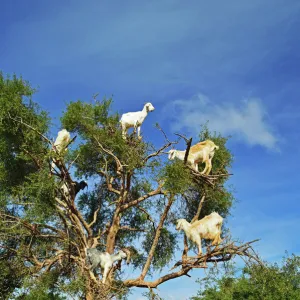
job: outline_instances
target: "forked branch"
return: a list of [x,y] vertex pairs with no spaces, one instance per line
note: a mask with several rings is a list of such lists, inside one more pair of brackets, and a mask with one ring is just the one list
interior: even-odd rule
[[128,287],[133,287],[154,288],[166,281],[183,276],[184,275],[189,276],[188,272],[195,268],[206,268],[206,263],[212,262],[213,263],[228,261],[237,255],[241,257],[245,257],[250,260],[254,261],[262,265],[263,264],[257,255],[253,250],[251,244],[259,240],[254,240],[241,245],[236,245],[233,243],[227,244],[220,247],[216,247],[211,251],[209,251],[205,254],[199,257],[193,258],[195,259],[190,258],[186,260],[185,259],[177,262],[171,270],[181,266],[181,268],[179,271],[170,273],[163,276],[153,281],[145,281],[140,278],[135,279],[131,279],[124,281],[124,285]]

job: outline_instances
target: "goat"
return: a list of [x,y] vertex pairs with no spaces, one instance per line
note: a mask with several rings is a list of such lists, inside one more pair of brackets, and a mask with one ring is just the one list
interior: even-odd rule
[[142,111],[134,112],[130,112],[123,114],[120,120],[121,125],[122,129],[122,133],[123,139],[126,139],[126,134],[128,129],[132,127],[134,128],[134,133],[137,129],[138,138],[140,138],[140,128],[148,113],[153,111],[155,109],[151,103],[146,103],[144,106]]
[[67,147],[69,143],[71,140],[70,134],[66,129],[62,129],[62,130],[58,132],[58,135],[54,143],[54,147],[60,155],[63,150],[66,151],[67,151]]
[[[75,197],[80,190],[84,190],[88,185],[86,181],[82,180],[83,181],[77,182],[78,181],[72,182],[72,184],[74,187]],[[65,181],[61,187],[61,189],[65,196],[68,197],[70,195],[70,191]]]
[[220,238],[223,219],[218,213],[214,212],[207,216],[206,216],[200,220],[196,221],[191,224],[184,219],[178,219],[177,221],[176,230],[183,230],[188,238],[198,246],[198,255],[202,255],[201,238],[209,240],[213,240],[212,245],[217,245],[221,243],[222,239]]
[[[96,268],[100,266],[103,271],[103,277],[102,282],[105,283],[107,276],[115,261],[120,261],[123,259],[130,257],[127,252],[126,254],[125,252],[125,248],[124,250],[119,250],[117,254],[110,254],[107,252],[102,252],[95,248],[87,248],[85,249],[86,253],[86,260],[89,265],[89,268],[92,272]],[[127,264],[129,263],[129,259],[127,259]]]
[[[67,147],[71,140],[70,133],[65,129],[61,129],[63,130],[59,131],[56,139],[53,145],[54,151],[58,152],[58,154],[60,154],[64,151],[67,151]],[[56,161],[54,159],[51,164],[51,171],[53,171],[56,165]]]
[[[215,151],[219,149],[219,146],[215,145],[213,141],[209,140],[205,140],[205,141],[197,143],[190,148],[189,154],[187,159],[187,163],[190,164],[193,169],[198,172],[198,163],[203,162],[205,163],[205,167],[201,174],[209,175],[211,171],[212,167],[212,159],[214,155]],[[183,161],[185,156],[186,151],[182,151],[173,149],[169,151],[168,159],[172,160],[176,158],[175,157]]]

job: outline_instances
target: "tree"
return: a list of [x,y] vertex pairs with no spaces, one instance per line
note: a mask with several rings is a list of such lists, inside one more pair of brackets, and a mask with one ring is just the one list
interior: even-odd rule
[[203,290],[199,291],[198,296],[190,298],[194,300],[242,300],[246,299],[253,300],[280,300],[284,299],[289,300],[295,300],[300,299],[300,256],[291,255],[293,256],[284,258],[281,268],[278,264],[267,264],[263,266],[258,264],[251,264],[243,269],[241,274],[235,277],[231,275],[226,275],[220,279],[208,278],[204,281],[205,283]]
[[[228,170],[232,161],[232,155],[225,146],[227,139],[215,133],[211,134],[205,125],[201,130],[199,140],[211,138],[220,148],[214,156],[212,175],[206,176],[194,171],[181,161],[170,162],[164,158],[166,151],[179,142],[170,140],[160,126],[155,126],[166,142],[158,149],[146,141],[137,139],[133,133],[123,140],[119,124],[119,115],[110,111],[112,98],[99,101],[95,98],[89,102],[78,101],[69,103],[61,119],[62,127],[70,131],[73,137],[68,146],[68,151],[58,152],[49,136],[50,120],[47,113],[32,101],[33,90],[27,82],[15,76],[5,78],[1,73],[0,80],[0,202],[1,223],[0,227],[1,241],[0,262],[6,262],[16,275],[16,280],[9,280],[11,272],[3,273],[2,278],[6,285],[7,297],[15,290],[15,298],[26,299],[45,298],[61,299],[68,294],[78,298],[95,299],[105,299],[113,296],[124,297],[131,287],[154,288],[168,280],[186,275],[194,268],[205,268],[207,263],[227,261],[237,254],[258,260],[249,243],[240,245],[225,238],[223,244],[207,251],[203,256],[191,258],[187,256],[188,242],[175,232],[175,222],[179,217],[194,221],[214,211],[218,211],[224,218],[228,215],[234,199],[226,184],[229,175]],[[104,284],[89,270],[85,250],[93,247],[112,254],[118,249],[125,249],[132,266],[141,272],[139,277],[123,280],[120,264],[116,264],[109,274],[108,282]],[[152,280],[148,276],[172,263],[176,249],[184,248],[181,259],[172,267],[177,270]],[[77,196],[75,189],[76,179],[83,177],[94,181],[95,187]],[[191,140],[186,139],[188,151]],[[67,187],[68,193],[64,192],[63,186]],[[51,168],[54,161],[56,166]]]

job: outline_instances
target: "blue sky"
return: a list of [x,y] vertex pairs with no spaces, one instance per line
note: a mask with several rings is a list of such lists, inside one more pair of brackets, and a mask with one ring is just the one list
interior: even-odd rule
[[[174,0],[148,1],[69,1],[9,0],[1,3],[0,18],[0,68],[6,73],[20,74],[40,90],[34,99],[55,118],[55,125],[59,127],[59,117],[68,101],[78,99],[90,101],[92,94],[114,95],[114,108],[122,112],[140,110],[145,102],[152,102],[156,110],[148,116],[142,128],[143,135],[154,143],[158,142],[154,133],[153,123],[158,122],[171,134],[177,130],[196,137],[200,126],[209,119],[211,128],[232,137],[228,145],[235,157],[230,183],[235,186],[238,202],[232,212],[232,217],[227,221],[233,235],[246,240],[262,238],[257,247],[262,257],[271,261],[279,260],[286,250],[300,254],[300,243],[298,239],[300,227],[300,198],[299,194],[300,138],[299,130],[300,112],[299,92],[300,80],[300,2],[296,0],[211,1],[193,0],[187,2]],[[160,294],[166,299],[184,299],[195,294],[197,289],[196,278],[203,276],[202,271],[192,271],[193,278],[184,278],[180,286],[178,280],[159,287]],[[143,299],[138,291],[133,294],[131,299]]]

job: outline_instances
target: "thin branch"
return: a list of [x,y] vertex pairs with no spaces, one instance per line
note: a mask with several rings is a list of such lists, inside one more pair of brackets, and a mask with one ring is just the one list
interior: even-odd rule
[[187,144],[189,141],[190,140],[183,135],[178,133],[176,133],[174,134],[184,139]]
[[152,222],[152,224],[155,231],[155,223],[153,219],[152,219],[150,215],[146,210],[145,208],[144,210],[144,208],[137,205],[136,208],[138,209],[147,215],[147,219],[151,222]]
[[10,115],[9,111],[8,114],[9,118],[23,125],[24,125],[40,135],[41,137],[51,145],[53,145],[53,144],[50,139],[49,139],[44,135],[36,129],[30,125],[24,122],[23,121],[21,117],[17,117],[20,119],[14,118]]
[[148,254],[148,257],[144,266],[141,274],[139,278],[142,280],[144,279],[150,267],[152,259],[160,237],[162,228],[163,228],[164,222],[173,203],[174,197],[172,194],[168,199],[168,202],[166,206],[162,215],[161,216],[160,221],[156,229],[155,236],[150,250]]
[[93,221],[89,224],[88,225],[89,228],[91,228],[91,226],[95,223],[97,219],[97,215],[100,209],[100,206],[94,213],[93,217]]
[[112,183],[114,179],[115,178],[111,176],[111,178],[108,174],[108,173],[102,170],[100,170],[97,172],[105,177],[105,178],[108,190],[118,195],[120,195],[121,192],[118,190],[114,188],[113,189]]
[[38,168],[40,168],[41,167],[38,159],[33,156],[29,151],[24,148],[23,149],[23,150],[26,154],[30,156],[30,157]]
[[133,231],[142,232],[146,232],[148,231],[144,229],[134,228],[127,226],[123,226],[118,229],[120,230],[124,230]]
[[193,223],[198,220],[200,215],[203,204],[205,200],[205,195],[203,195],[199,203],[198,208],[196,214],[191,221],[191,223]]
[[120,209],[121,212],[131,207],[136,205],[141,202],[153,196],[160,194],[164,194],[162,190],[162,185],[158,185],[160,186],[155,190],[151,192],[150,192],[143,196],[139,198],[121,206]]
[[67,170],[69,171],[72,166],[78,158],[79,157],[79,153],[75,158],[70,164],[71,165],[69,165]]
[[164,136],[165,140],[170,143],[170,141],[167,136],[163,129],[162,129],[158,123],[156,123],[156,128],[160,131],[161,131]]
[[113,157],[116,163],[117,167],[117,173],[119,173],[119,174],[123,171],[123,167],[126,165],[122,165],[120,161],[117,156],[114,155],[111,151],[104,148],[103,146],[95,136],[94,137],[94,138],[96,141],[98,145],[101,149],[103,151]]
[[178,142],[169,142],[163,146],[155,152],[149,155],[145,158],[143,162],[146,163],[149,159],[153,157],[158,156],[161,154],[165,154],[168,152],[163,152],[163,150],[164,150],[172,145],[172,144],[176,144]]
[[69,148],[67,147],[76,140],[77,136],[74,136],[68,143],[65,147],[65,148]]

